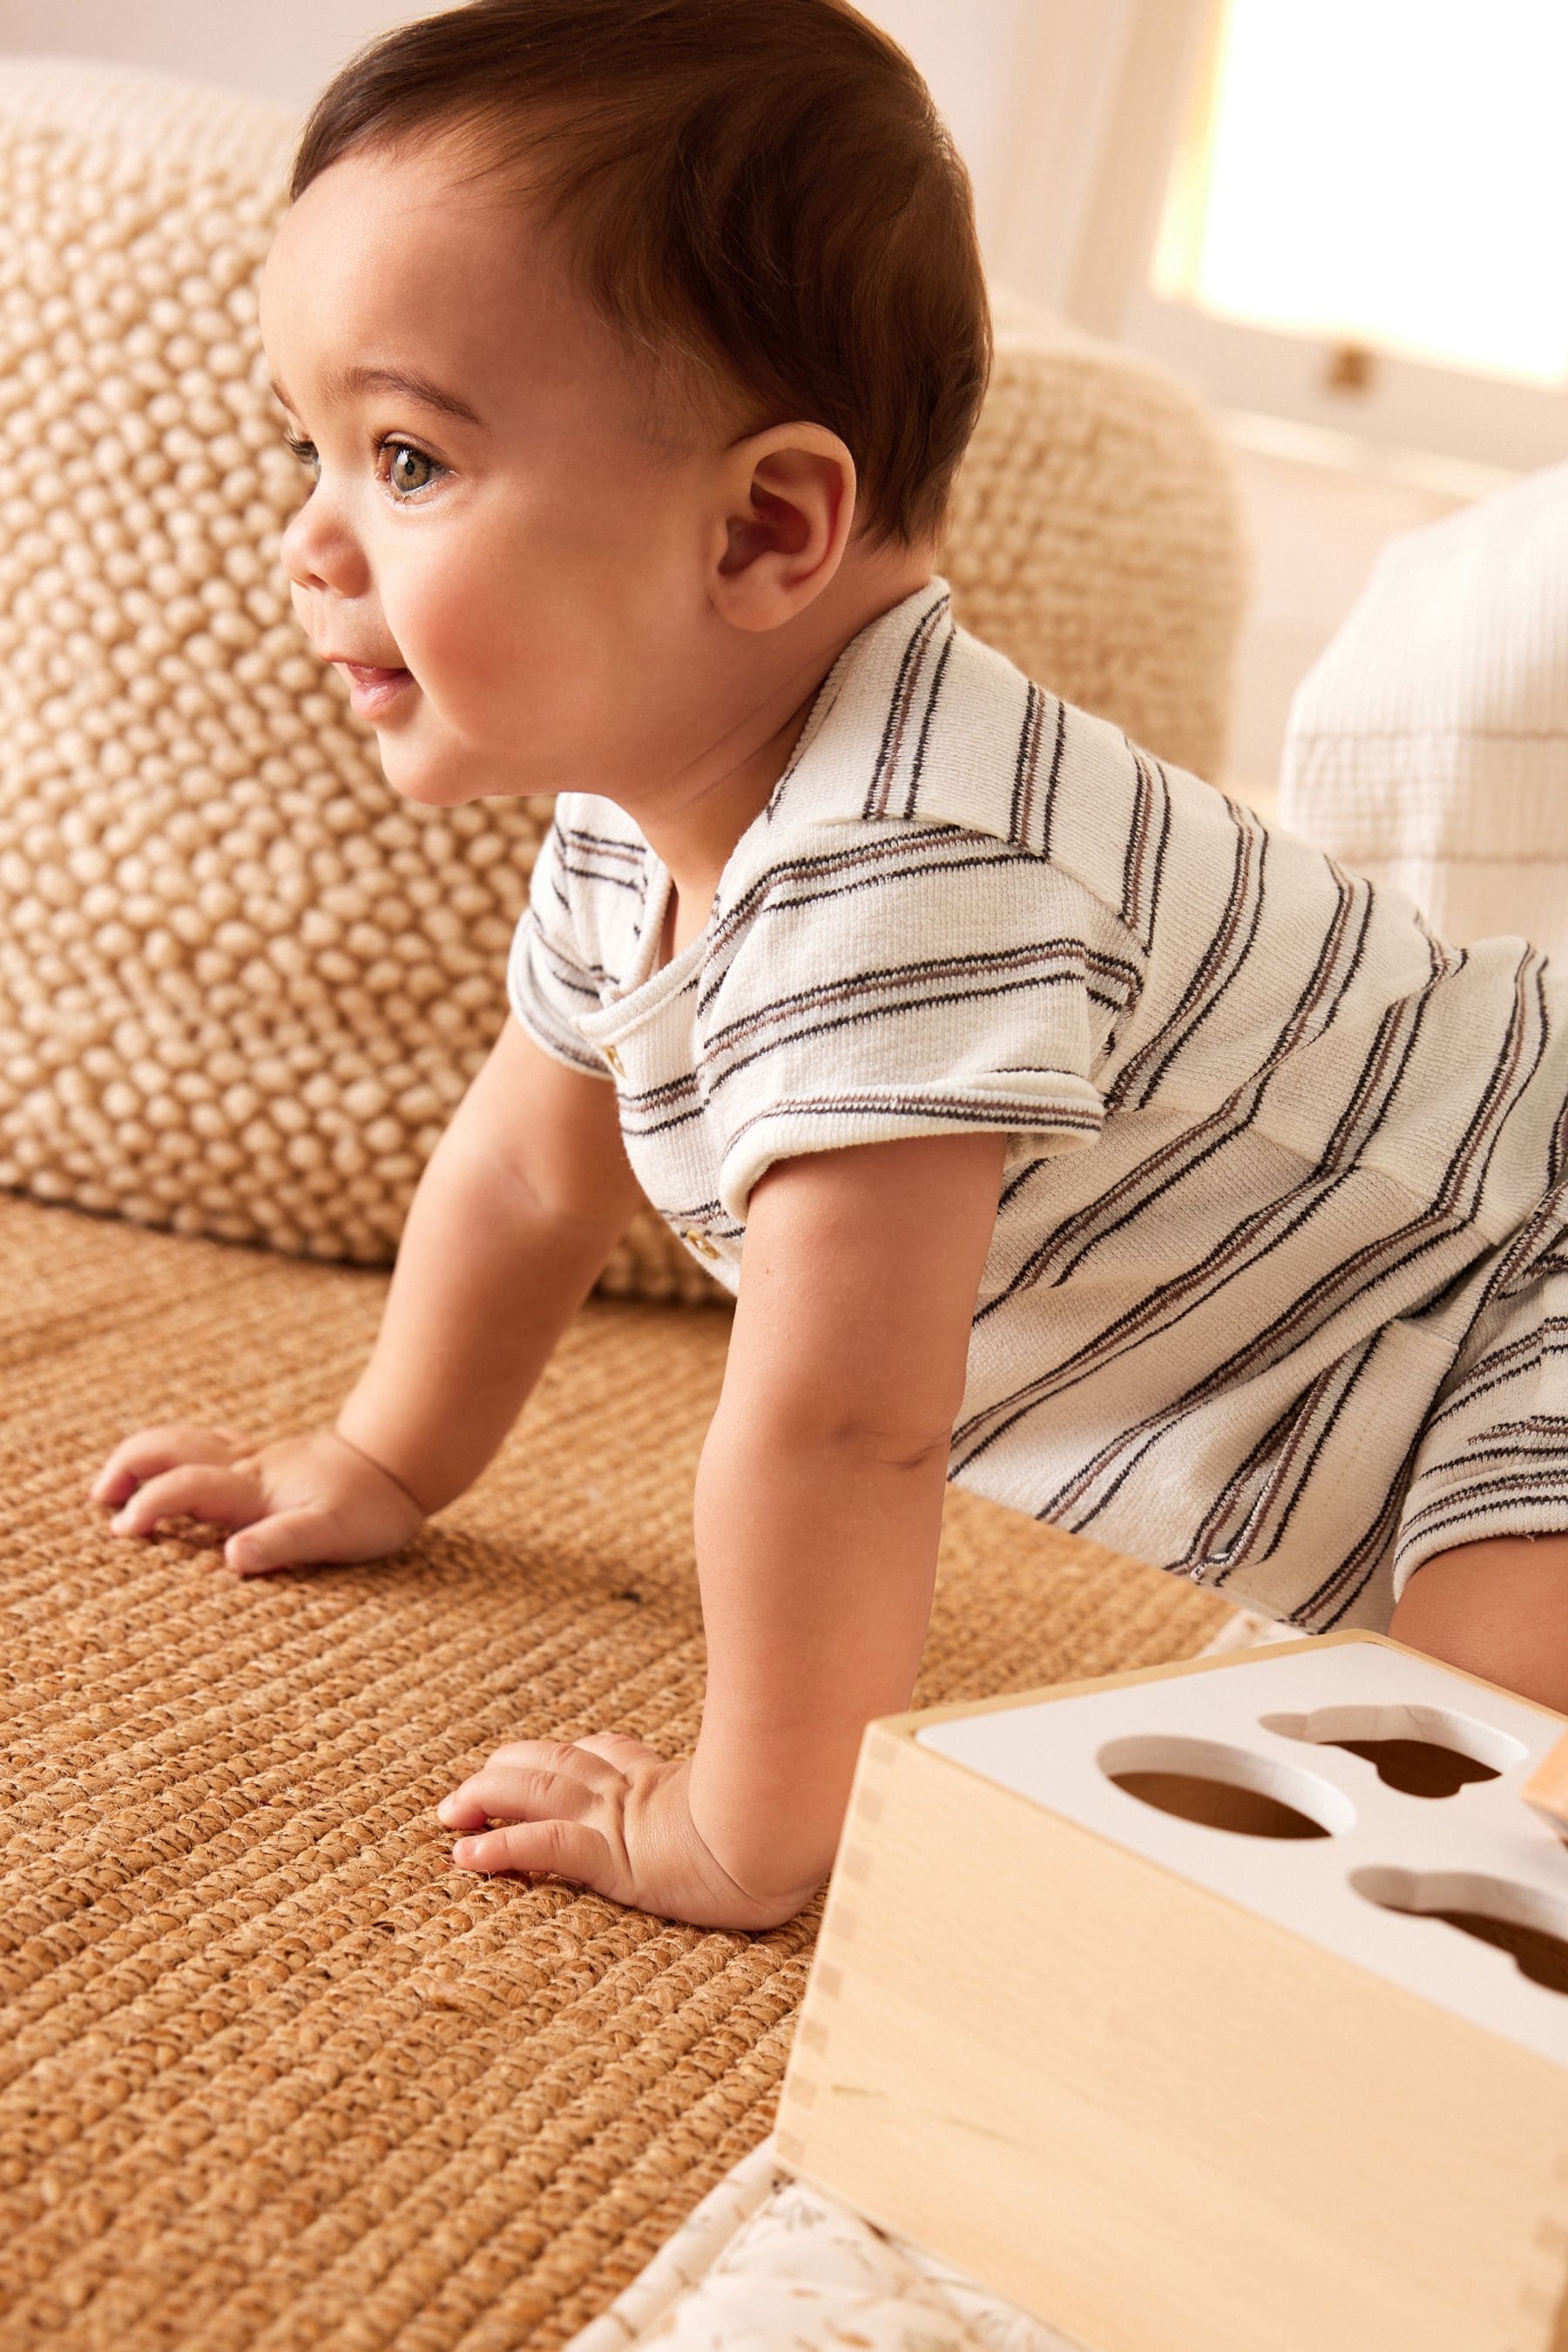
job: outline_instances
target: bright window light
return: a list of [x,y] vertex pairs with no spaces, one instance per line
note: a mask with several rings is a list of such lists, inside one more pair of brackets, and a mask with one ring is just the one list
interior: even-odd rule
[[1568,143],[1563,99],[1568,88],[1568,6],[1563,0],[1226,0],[1212,79],[1201,97],[1166,208],[1151,283],[1157,293],[1258,325],[1377,345],[1419,359],[1547,383],[1568,381]]

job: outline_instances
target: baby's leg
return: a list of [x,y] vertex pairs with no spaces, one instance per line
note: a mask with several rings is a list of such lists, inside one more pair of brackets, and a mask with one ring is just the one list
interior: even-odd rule
[[1387,1629],[1396,1641],[1568,1714],[1568,1534],[1488,1538],[1432,1554],[1412,1572]]

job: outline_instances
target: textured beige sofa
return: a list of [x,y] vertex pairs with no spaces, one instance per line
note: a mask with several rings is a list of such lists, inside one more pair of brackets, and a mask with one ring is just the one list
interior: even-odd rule
[[[432,817],[395,803],[364,730],[296,634],[275,555],[299,483],[260,381],[254,283],[280,202],[291,126],[250,101],[104,68],[8,59],[0,79],[0,347],[9,452],[0,482],[0,1425],[8,1727],[0,1945],[0,2300],[12,2342],[62,2347],[552,2347],[601,2310],[712,2182],[767,2131],[818,1914],[751,1938],[648,1920],[555,1881],[479,1880],[453,1869],[434,1802],[505,1738],[621,1727],[678,1754],[696,1738],[703,1679],[688,1497],[729,1328],[693,1264],[650,1222],[628,1239],[492,1470],[397,1561],[228,1583],[200,1530],[116,1543],[84,1498],[96,1463],[126,1428],[176,1414],[271,1432],[330,1414],[370,1344],[399,1223],[421,1160],[502,1018],[505,950],[545,810],[485,803]],[[1000,303],[999,365],[943,558],[962,617],[1049,684],[1200,773],[1219,763],[1244,568],[1237,506],[1222,446],[1190,393],[1126,356]],[[1215,1597],[954,1493],[917,1702],[952,1700],[1190,1654],[1227,1616]]]

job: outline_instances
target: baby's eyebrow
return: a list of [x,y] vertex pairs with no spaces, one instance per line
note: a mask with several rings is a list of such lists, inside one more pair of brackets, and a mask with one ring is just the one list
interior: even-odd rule
[[[378,391],[394,393],[480,429],[489,429],[469,404],[414,372],[357,363],[332,371],[326,379],[328,398],[340,400],[354,394]],[[296,415],[300,413],[280,383],[274,378],[269,388],[283,407]]]

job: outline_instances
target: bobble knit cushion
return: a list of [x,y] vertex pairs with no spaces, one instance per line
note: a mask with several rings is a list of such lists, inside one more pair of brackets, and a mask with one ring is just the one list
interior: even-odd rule
[[1413,897],[1437,935],[1461,945],[1499,934],[1521,935],[1558,960],[1568,961],[1568,465],[1558,465],[1386,544],[1352,610],[1297,690],[1289,717],[1280,793],[1283,820],[1350,866]]
[[1068,702],[1112,719],[1143,748],[1203,777],[1221,780],[1227,742],[1236,644],[1248,585],[1248,557],[1240,499],[1229,453],[1196,393],[1128,350],[1097,340],[998,289],[992,297],[996,356],[985,406],[955,487],[948,536],[937,566],[952,585],[957,619]]
[[[279,216],[296,125],[260,102],[112,67],[8,58],[0,107],[0,345],[10,457],[0,488],[0,1184],[163,1226],[371,1264],[390,1259],[419,1169],[505,1017],[504,961],[549,804],[479,803],[431,815],[397,800],[336,673],[322,671],[293,618],[277,549],[302,481],[281,441],[257,329],[257,278]],[[994,388],[962,479],[943,562],[960,618],[1041,679],[1180,764],[1213,772],[1220,758],[1242,572],[1236,496],[1220,445],[1193,394],[1118,352],[1004,304]],[[606,1269],[605,1289],[696,1298],[720,1294],[648,1211]]]

